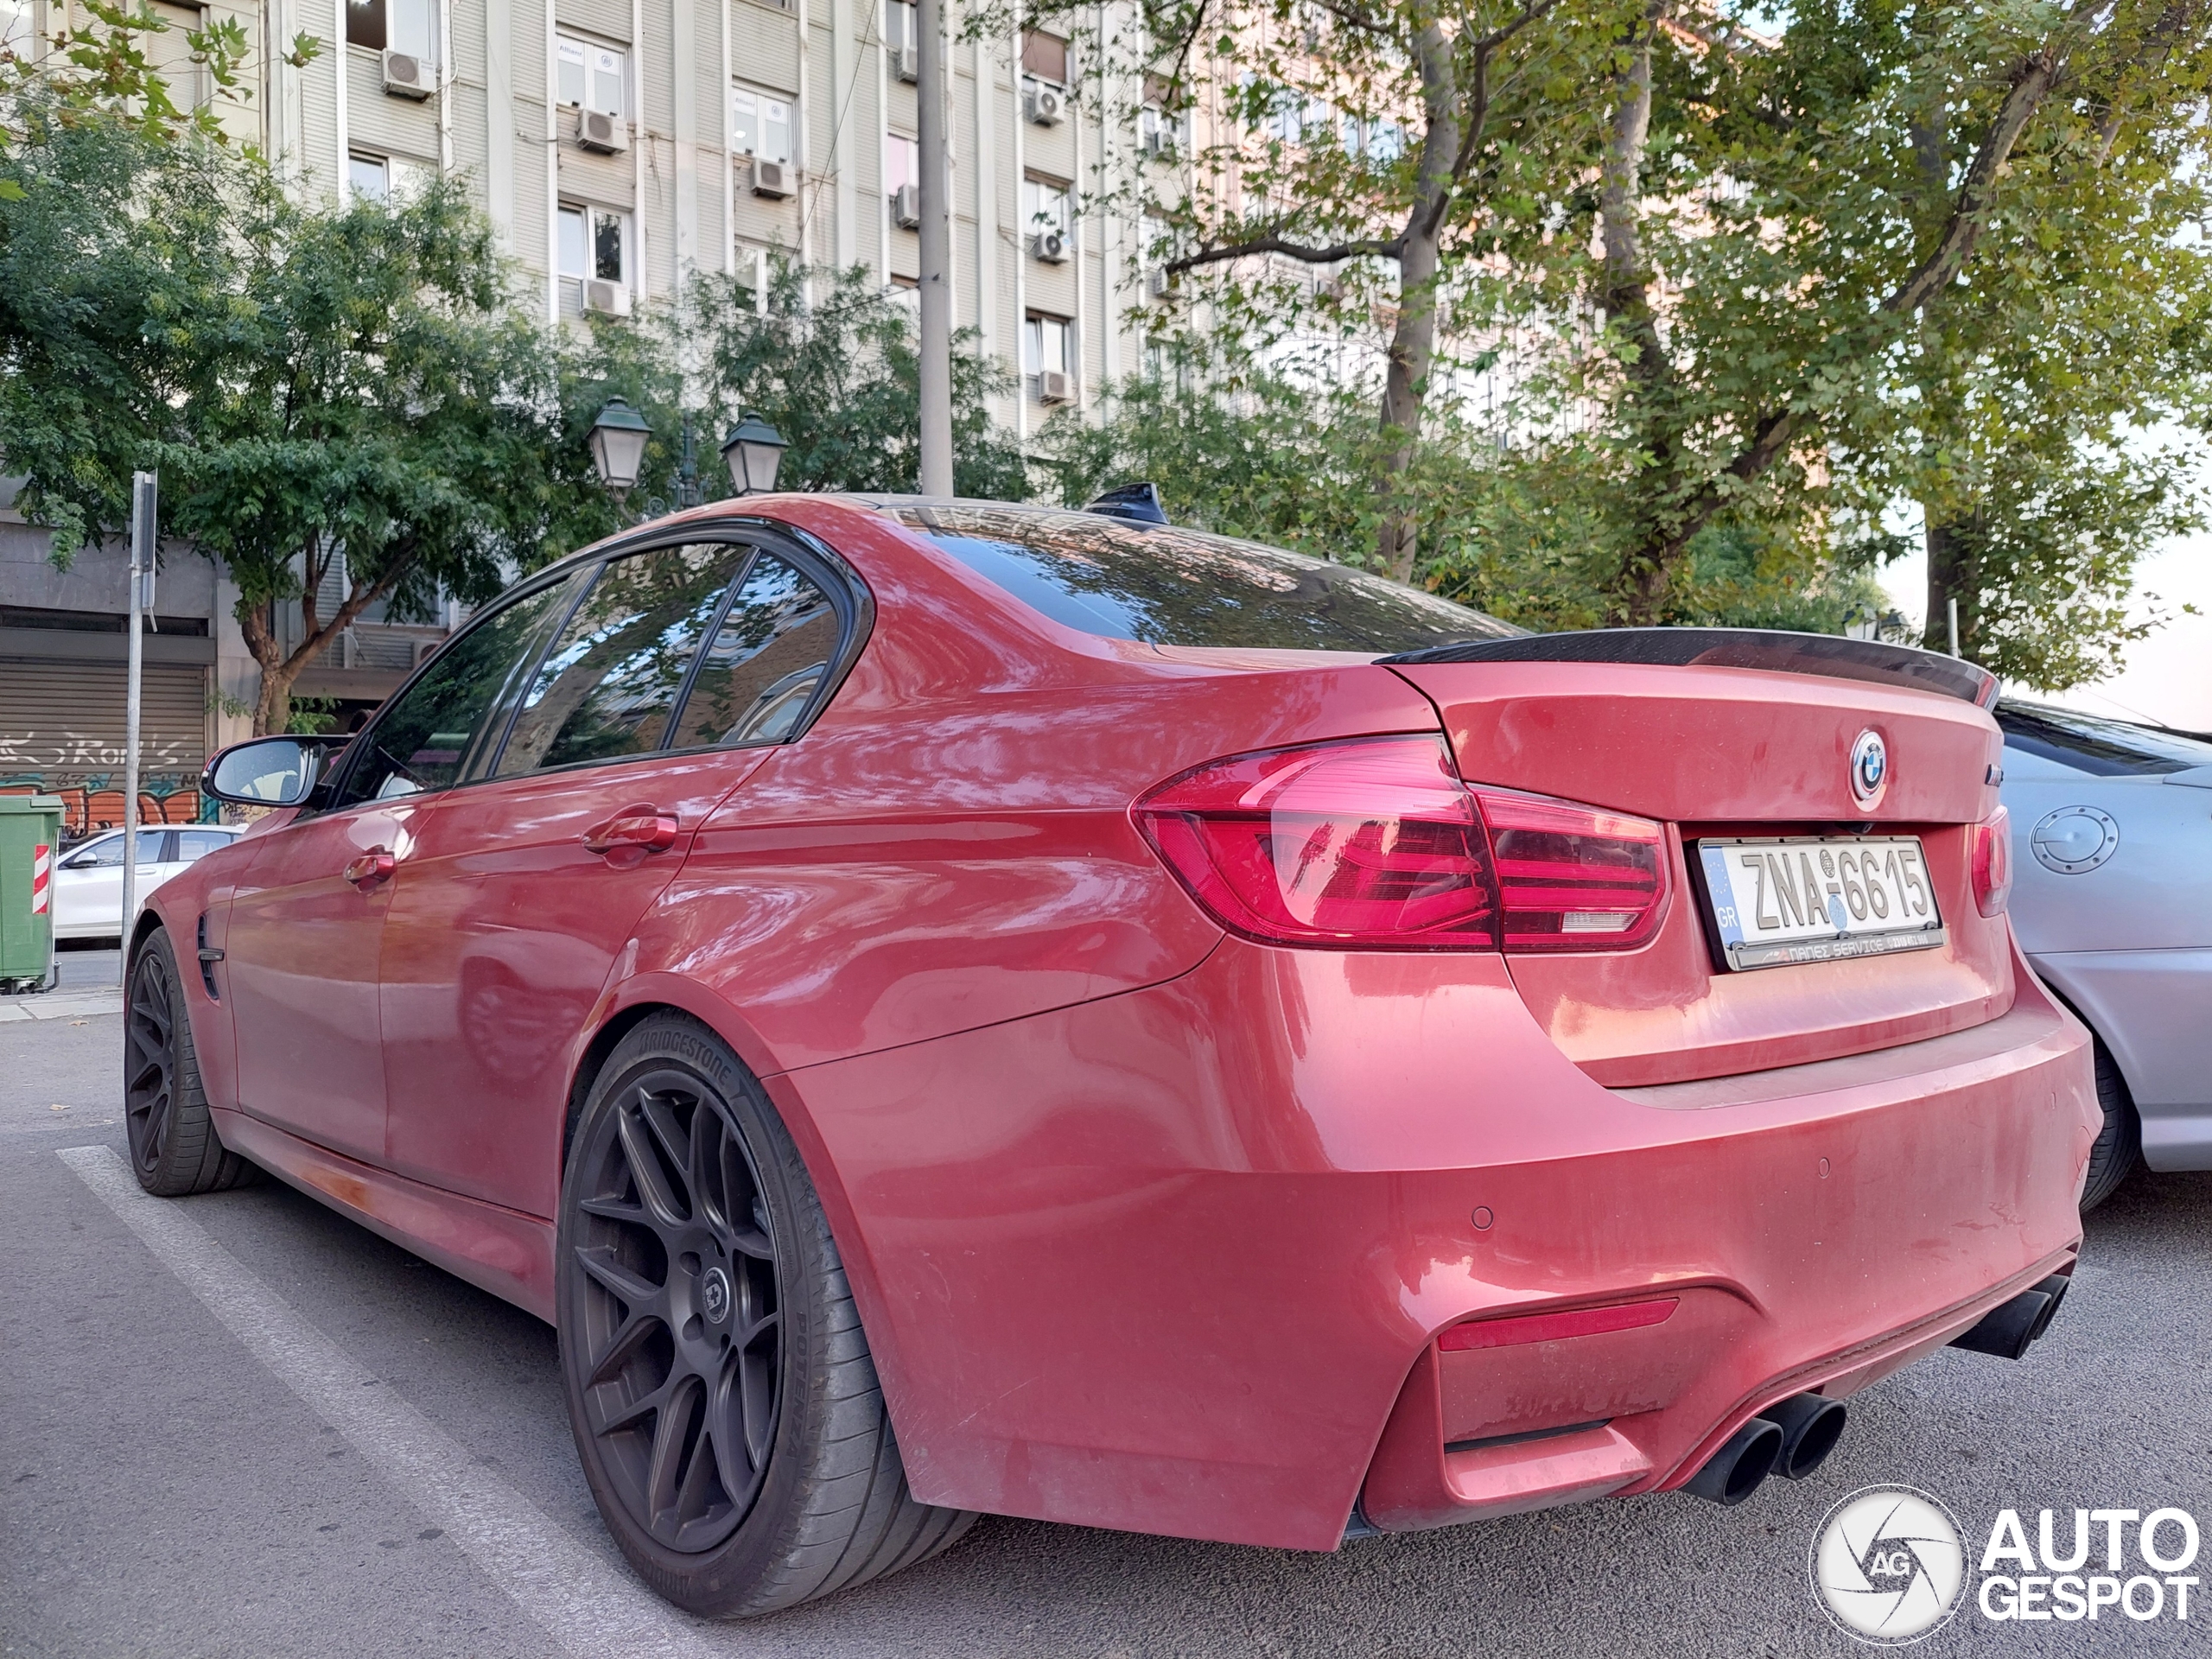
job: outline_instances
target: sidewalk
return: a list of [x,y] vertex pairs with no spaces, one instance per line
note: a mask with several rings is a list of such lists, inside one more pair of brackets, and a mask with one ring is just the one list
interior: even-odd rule
[[0,1023],[18,1020],[79,1020],[92,1016],[118,1014],[123,1011],[123,995],[119,988],[63,988],[43,994],[0,998]]

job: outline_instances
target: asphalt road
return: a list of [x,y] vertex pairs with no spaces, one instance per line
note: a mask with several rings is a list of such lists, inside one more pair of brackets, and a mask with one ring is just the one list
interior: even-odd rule
[[[1824,1622],[1808,1591],[1807,1547],[1828,1506],[1860,1485],[1904,1481],[1942,1498],[1977,1550],[1999,1509],[2183,1506],[2212,1526],[2212,1175],[2139,1177],[2094,1217],[2077,1287],[2050,1338],[2018,1364],[1950,1351],[1857,1397],[1845,1444],[1813,1480],[1769,1484],[1738,1510],[1657,1496],[1298,1555],[989,1518],[940,1561],[859,1592],[752,1624],[713,1626],[662,1617],[608,1548],[574,1459],[548,1328],[274,1184],[171,1205],[139,1198],[111,1155],[67,1149],[120,1147],[118,1016],[0,1024],[0,1655],[539,1656],[570,1651],[783,1656],[1808,1656],[1862,1652]],[[1988,1624],[1968,1608],[1916,1652],[2096,1655],[2201,1651],[2211,1611],[2179,1623]]]

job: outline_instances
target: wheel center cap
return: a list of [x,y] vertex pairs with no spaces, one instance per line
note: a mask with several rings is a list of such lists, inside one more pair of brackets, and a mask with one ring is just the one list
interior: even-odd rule
[[701,1287],[701,1305],[702,1313],[709,1322],[718,1324],[724,1320],[729,1313],[732,1300],[732,1287],[728,1275],[721,1267],[709,1268],[703,1277]]

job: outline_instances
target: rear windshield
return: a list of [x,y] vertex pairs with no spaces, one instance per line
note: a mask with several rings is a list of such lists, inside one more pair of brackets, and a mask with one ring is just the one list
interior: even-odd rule
[[1388,654],[1471,639],[1510,637],[1522,631],[1477,611],[1361,571],[1266,546],[1168,526],[1141,526],[1090,513],[937,505],[885,506],[901,523],[926,535],[944,552],[1056,622],[1095,635],[1164,645],[1328,650]]
[[2163,774],[2212,764],[2212,742],[2176,731],[2136,724],[2055,707],[2002,702],[1993,711],[2007,745],[2082,772],[2101,776]]

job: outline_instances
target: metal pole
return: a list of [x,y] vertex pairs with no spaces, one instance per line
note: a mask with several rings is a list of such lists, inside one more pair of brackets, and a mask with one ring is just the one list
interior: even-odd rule
[[919,490],[924,495],[944,497],[953,494],[950,356],[951,302],[948,276],[950,249],[950,208],[946,137],[946,54],[944,38],[944,0],[918,0],[919,49],[918,143],[919,172]]
[[1958,602],[1955,596],[1949,596],[1947,600],[1949,653],[1955,658],[1961,656],[1958,609]]
[[127,976],[127,952],[137,907],[136,856],[138,849],[138,799],[142,696],[143,624],[149,575],[155,567],[157,505],[157,474],[137,471],[133,479],[133,501],[129,550],[128,641],[121,938],[125,955],[124,972]]

